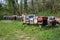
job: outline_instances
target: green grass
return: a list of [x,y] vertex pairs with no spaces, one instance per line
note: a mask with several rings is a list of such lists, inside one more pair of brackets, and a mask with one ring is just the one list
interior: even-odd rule
[[45,27],[39,28],[39,26],[33,25],[23,25],[22,22],[18,21],[0,21],[0,40],[60,40],[60,25],[59,27],[55,26],[57,27]]

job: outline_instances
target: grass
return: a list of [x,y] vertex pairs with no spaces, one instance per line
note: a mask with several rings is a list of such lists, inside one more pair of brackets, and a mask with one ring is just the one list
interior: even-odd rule
[[57,27],[47,27],[39,28],[39,26],[31,25],[23,25],[22,22],[18,21],[7,21],[1,20],[0,23],[0,40],[60,40],[60,25],[59,27],[55,26]]

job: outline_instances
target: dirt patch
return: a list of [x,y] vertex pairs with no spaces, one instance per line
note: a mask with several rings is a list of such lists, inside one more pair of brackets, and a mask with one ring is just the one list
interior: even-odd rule
[[20,40],[36,40],[35,36],[28,34],[24,33],[26,32],[20,31],[15,31],[18,32],[14,35]]

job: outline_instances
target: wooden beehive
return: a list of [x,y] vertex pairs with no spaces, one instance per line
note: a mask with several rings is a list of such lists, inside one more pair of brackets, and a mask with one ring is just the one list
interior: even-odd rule
[[38,16],[38,24],[43,25],[47,25],[47,23],[48,17],[42,16]]
[[30,14],[29,19],[30,24],[34,24],[34,17],[35,16],[31,15]]
[[60,17],[55,17],[56,22],[60,23]]
[[48,26],[55,26],[56,24],[56,22],[55,17],[49,17],[48,20]]
[[38,19],[37,15],[34,19],[34,24],[37,24],[37,17]]
[[25,20],[26,15],[24,14],[22,14],[22,17],[23,23],[26,23],[26,18]]
[[51,26],[52,24],[49,20],[48,22],[48,26]]

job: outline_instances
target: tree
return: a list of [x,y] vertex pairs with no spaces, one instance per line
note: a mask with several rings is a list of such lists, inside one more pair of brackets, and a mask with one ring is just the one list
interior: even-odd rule
[[0,2],[0,10],[2,10],[2,4]]
[[27,9],[28,5],[27,4],[27,0],[24,0],[24,9],[25,13],[27,13]]
[[39,3],[38,5],[38,0],[35,0],[35,7],[36,11],[35,9],[35,14],[38,13],[38,9]]
[[34,2],[35,1],[31,0],[32,12],[32,13],[36,13],[34,11],[35,8],[34,7]]
[[22,9],[20,11],[22,15],[23,6],[22,2],[24,1],[21,0],[20,4],[21,4],[20,8]]
[[19,7],[18,0],[14,0],[17,2],[15,4],[17,9],[16,10],[19,16],[20,14],[21,16],[19,9]]

